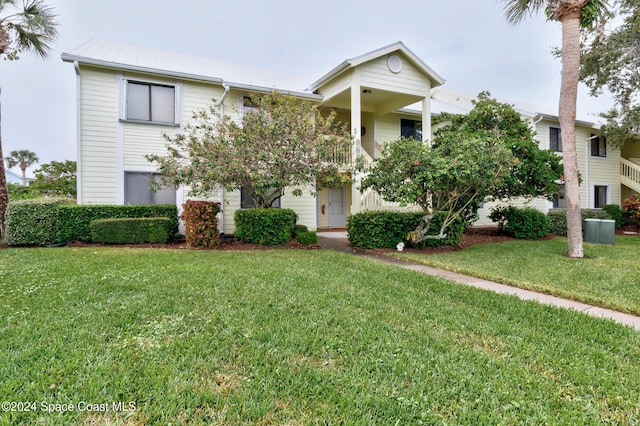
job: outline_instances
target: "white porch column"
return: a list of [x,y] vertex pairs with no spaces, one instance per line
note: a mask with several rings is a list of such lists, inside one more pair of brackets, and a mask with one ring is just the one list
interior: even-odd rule
[[[351,126],[354,137],[352,152],[352,164],[355,164],[356,160],[360,155],[361,149],[361,94],[359,74],[357,69],[354,69],[352,74],[351,83]],[[359,188],[361,181],[361,176],[356,172],[353,177],[351,203],[351,214],[355,214],[360,211],[361,199]]]
[[427,95],[422,101],[422,138],[423,142],[429,140],[429,145],[432,137],[431,120],[431,116],[430,95]]

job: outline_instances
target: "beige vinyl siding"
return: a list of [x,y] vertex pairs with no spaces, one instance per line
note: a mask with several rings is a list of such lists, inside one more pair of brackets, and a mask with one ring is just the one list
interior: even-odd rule
[[348,71],[350,72],[345,72],[340,76],[331,80],[319,89],[318,92],[322,94],[325,100],[325,101],[332,98],[337,95],[345,91],[350,89],[353,70]]
[[224,202],[222,206],[223,212],[224,224],[224,228],[223,232],[226,234],[234,234],[236,229],[235,224],[234,217],[235,211],[240,208],[240,191],[234,191],[230,192],[224,192]]
[[124,123],[124,164],[125,170],[134,171],[154,171],[158,168],[146,159],[144,155],[153,154],[165,155],[167,153],[166,148],[166,142],[163,135],[165,133],[171,136],[176,133],[176,128],[158,125],[131,123]]
[[221,85],[216,85],[184,81],[182,88],[182,112],[183,122],[187,122],[192,121],[193,112],[201,108],[207,108],[212,105],[213,100],[219,102],[223,96],[224,90]]
[[78,172],[80,174],[82,202],[86,204],[112,204],[117,202],[117,141],[118,105],[117,96],[118,90],[115,72],[82,66],[80,70],[80,129],[81,147],[78,155],[80,159],[80,168]]
[[360,79],[361,86],[401,93],[409,94],[419,96],[424,96],[429,91],[429,83],[425,75],[417,68],[405,58],[403,56],[403,66],[401,71],[397,73],[392,73],[387,65],[388,56],[378,58],[360,66],[358,70]]
[[528,199],[520,197],[507,203],[501,202],[488,202],[483,204],[482,208],[478,210],[479,219],[471,225],[475,227],[492,226],[496,226],[497,224],[491,221],[489,217],[493,209],[499,206],[504,206],[509,205],[520,208],[530,207],[538,210],[546,214],[550,207],[550,202],[543,198]]
[[304,193],[300,196],[294,196],[292,193],[295,188],[287,188],[281,202],[282,208],[290,209],[296,212],[298,216],[297,223],[303,225],[307,226],[309,230],[316,230],[317,225],[316,214],[316,197],[310,194],[309,188],[301,188]]

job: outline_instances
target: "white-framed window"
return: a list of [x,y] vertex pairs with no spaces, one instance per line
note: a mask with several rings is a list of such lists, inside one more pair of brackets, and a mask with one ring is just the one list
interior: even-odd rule
[[165,186],[155,191],[150,189],[150,185],[153,180],[159,181],[161,176],[159,173],[145,172],[125,172],[125,188],[124,192],[125,196],[125,204],[176,204],[176,188],[171,186]]
[[130,121],[147,122],[167,124],[176,124],[176,86],[139,81],[126,80],[126,96],[125,119]]
[[[256,208],[256,205],[254,201],[248,194],[247,190],[240,189],[240,209]],[[281,208],[281,197],[272,202],[271,208]]]
[[549,127],[549,149],[556,152],[563,152],[562,146],[561,129],[558,127]]
[[604,185],[594,185],[593,197],[594,203],[594,208],[600,208],[604,207],[604,205],[608,204],[609,187]]
[[421,141],[423,140],[422,135],[423,135],[422,126],[422,121],[418,120],[409,119],[401,118],[400,123],[400,136],[407,138],[412,138]]
[[255,112],[259,109],[258,108],[255,102],[250,96],[243,95],[239,97],[240,114],[241,118],[244,117],[245,113],[250,112]]
[[552,207],[555,208],[566,208],[565,197],[565,186],[566,185],[563,184],[559,185],[559,193],[555,194],[552,200]]
[[598,136],[594,134],[591,134],[590,143],[590,155],[593,157],[607,157],[607,148],[606,137],[602,136]]

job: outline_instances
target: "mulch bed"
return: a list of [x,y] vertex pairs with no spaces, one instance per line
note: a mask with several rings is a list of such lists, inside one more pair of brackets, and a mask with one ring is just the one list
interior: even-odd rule
[[[410,252],[415,252],[424,254],[450,252],[457,251],[473,245],[502,242],[515,240],[515,238],[501,234],[496,227],[485,227],[481,228],[474,228],[468,229],[464,236],[461,244],[452,246],[438,247],[430,247],[422,249],[416,249],[409,247],[405,247],[403,251]],[[280,246],[262,246],[240,241],[227,241],[211,250],[236,251],[256,250],[291,249],[317,250],[323,248],[318,245],[301,245],[295,241],[291,241],[284,245]],[[142,248],[177,249],[190,250],[201,250],[201,249],[189,247],[183,239],[174,243],[166,244],[130,244],[118,245],[117,247]],[[79,241],[65,244],[66,247],[115,247],[112,245],[105,245],[82,242]],[[636,235],[640,236],[638,228],[632,227],[626,227],[616,231],[616,235]],[[391,249],[377,249],[373,250],[362,250],[369,253],[381,254],[397,250]],[[555,237],[552,233],[542,239],[549,239]],[[7,244],[0,244],[0,249],[8,248]]]

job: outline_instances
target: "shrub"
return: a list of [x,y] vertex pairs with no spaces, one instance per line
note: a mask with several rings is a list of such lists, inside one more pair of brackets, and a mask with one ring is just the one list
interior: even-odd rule
[[61,241],[58,236],[60,228],[59,213],[59,206],[74,201],[66,198],[52,198],[50,199],[22,200],[9,203],[6,214],[5,224],[6,228],[6,243],[10,245],[48,245],[66,241]]
[[190,246],[208,248],[220,245],[220,235],[216,215],[221,211],[219,203],[203,201],[187,201],[183,206],[183,212],[181,216],[184,222],[186,242]]
[[551,224],[549,218],[543,213],[531,207],[519,208],[511,206],[500,207],[493,210],[490,216],[491,220],[498,222],[500,229],[509,235],[519,239],[537,239],[546,236],[549,232]]
[[[414,231],[418,226],[425,213],[420,213],[381,212],[365,212],[356,214],[349,217],[347,222],[348,238],[352,245],[363,248],[395,248],[399,242],[408,242],[407,237],[409,232]],[[446,238],[442,239],[425,239],[419,243],[419,248],[460,244],[466,225],[462,218],[458,218],[445,230]],[[437,234],[444,219],[444,214],[437,214],[432,220],[428,231],[429,235]]]
[[90,222],[90,229],[92,241],[96,243],[109,244],[128,244],[151,243],[166,243],[169,238],[171,223],[170,218],[153,217],[155,218],[133,218],[99,219]]
[[636,226],[640,226],[640,198],[634,195],[628,198],[623,201],[623,206],[630,224]]
[[60,212],[59,223],[60,229],[58,239],[62,242],[67,242],[77,240],[91,242],[91,232],[89,226],[92,221],[98,219],[125,218],[160,217],[165,217],[170,219],[169,241],[176,239],[178,235],[178,217],[176,205],[66,205],[60,207]]
[[[547,215],[551,223],[550,232],[556,235],[567,235],[567,230],[566,209],[562,208],[550,210]],[[599,209],[581,209],[581,218],[583,222],[586,218],[607,219],[611,219],[611,216],[606,211]]]
[[603,205],[602,210],[606,212],[610,215],[611,219],[615,220],[615,225],[616,229],[620,229],[622,225],[622,211],[619,205],[615,204],[608,204],[604,206]]
[[297,236],[297,240],[300,244],[305,245],[311,245],[316,244],[318,240],[317,238],[317,234],[314,232],[310,232],[306,231],[308,232],[300,232]]
[[297,216],[293,210],[276,208],[250,208],[237,210],[234,215],[236,227],[236,237],[244,241],[261,245],[281,245],[286,243],[292,239],[293,232]]
[[301,233],[309,231],[307,226],[300,224],[296,224],[294,227],[292,236],[294,239],[298,237]]

